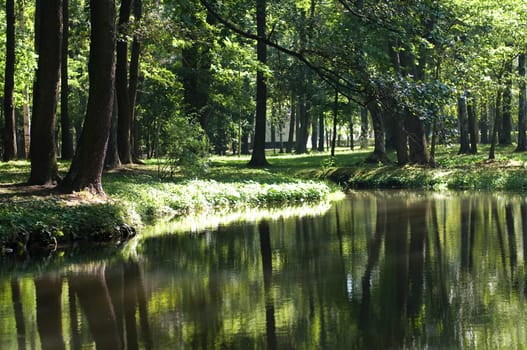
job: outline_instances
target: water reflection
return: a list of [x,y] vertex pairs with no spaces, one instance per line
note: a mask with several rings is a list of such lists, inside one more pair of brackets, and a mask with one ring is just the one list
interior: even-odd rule
[[175,348],[198,349],[302,349],[471,348],[511,348],[527,346],[526,305],[527,202],[520,196],[488,194],[433,194],[401,192],[357,192],[319,217],[294,217],[265,220],[255,223],[239,222],[210,231],[147,238],[139,242],[133,257],[108,259],[43,271],[40,266],[30,273],[0,272],[0,349],[162,349]]

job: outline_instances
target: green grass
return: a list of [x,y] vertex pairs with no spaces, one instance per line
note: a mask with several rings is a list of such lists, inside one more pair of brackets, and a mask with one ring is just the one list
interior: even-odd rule
[[[23,161],[0,163],[0,241],[11,241],[40,243],[44,245],[85,239],[93,241],[119,239],[120,229],[124,223],[136,226],[202,213],[217,213],[258,208],[276,207],[327,201],[331,193],[339,189],[318,179],[314,181],[298,175],[307,168],[316,171],[323,156],[316,155],[301,157],[269,157],[277,165],[264,169],[246,168],[247,158],[227,157],[213,158],[207,172],[200,178],[188,178],[179,174],[169,181],[159,179],[159,161],[147,160],[145,165],[136,165],[104,173],[103,185],[109,199],[103,202],[84,193],[71,196],[64,196],[52,194],[38,195],[24,187],[15,187],[10,184],[24,182],[29,176],[29,164]],[[68,163],[59,163],[60,170],[63,175],[68,167]]]
[[[340,149],[332,160],[327,153],[315,153],[304,155],[280,155],[268,154],[269,168],[247,168],[248,156],[213,157],[202,176],[191,178],[179,173],[169,180],[159,180],[160,160],[147,160],[144,165],[136,165],[105,173],[103,177],[103,185],[109,199],[102,202],[83,193],[72,196],[47,195],[43,196],[11,185],[25,181],[29,174],[29,164],[24,161],[0,163],[0,241],[15,240],[24,241],[36,235],[38,241],[47,244],[63,241],[85,239],[92,241],[119,238],[124,223],[138,226],[192,215],[222,213],[328,201],[331,193],[339,192],[341,187],[329,184],[326,179],[348,188],[386,188],[453,189],[527,191],[527,153],[514,153],[512,147],[498,147],[496,161],[487,161],[488,147],[481,147],[477,155],[457,155],[457,147],[440,147],[436,155],[437,167],[383,165],[364,163],[372,149],[352,151]],[[68,167],[69,163],[59,163],[59,169],[63,175]],[[395,154],[389,154],[390,159],[395,160]]]
[[436,156],[437,167],[434,168],[408,165],[403,167],[396,166],[394,153],[389,155],[395,164],[384,165],[380,164],[368,164],[357,162],[357,158],[349,158],[348,154],[337,156],[336,165],[325,170],[318,175],[339,183],[348,188],[395,188],[471,190],[527,191],[527,153],[514,153],[514,146],[497,147],[496,160],[488,161],[488,146],[479,146],[479,152],[475,155],[457,155],[458,147],[439,147]]

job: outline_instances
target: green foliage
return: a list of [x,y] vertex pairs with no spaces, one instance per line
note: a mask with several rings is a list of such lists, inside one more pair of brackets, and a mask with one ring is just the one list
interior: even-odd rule
[[206,172],[208,165],[208,158],[207,139],[204,132],[197,123],[188,122],[186,119],[176,118],[173,123],[169,126],[168,135],[168,140],[166,144],[166,159],[161,163],[159,169],[159,177],[172,179],[177,171],[181,172],[191,177],[203,174]]
[[168,183],[151,183],[147,186],[132,184],[121,185],[115,195],[121,203],[127,203],[146,222],[151,222],[161,218],[171,218],[201,212],[263,207],[277,205],[284,205],[319,202],[327,199],[331,189],[326,184],[309,181],[298,181],[290,183],[276,184],[262,184],[252,181],[233,183],[223,183],[212,180],[191,180],[180,184]]
[[35,197],[27,199],[1,203],[0,208],[0,239],[30,244],[37,244],[42,246],[75,240],[104,241],[119,237],[119,228],[128,218],[123,207],[114,203],[90,204],[71,204],[64,200],[57,198],[40,199]]

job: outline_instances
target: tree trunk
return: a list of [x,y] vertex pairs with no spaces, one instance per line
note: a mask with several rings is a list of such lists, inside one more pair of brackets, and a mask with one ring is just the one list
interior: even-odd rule
[[360,149],[364,149],[368,147],[368,109],[364,107],[361,107],[361,124],[360,145]]
[[518,63],[518,73],[520,78],[519,83],[519,90],[518,125],[518,144],[515,152],[522,152],[527,151],[526,122],[526,116],[527,108],[526,110],[527,90],[525,81],[526,71],[525,67],[526,61],[526,57],[525,53],[519,54]]
[[128,45],[126,35],[128,29],[131,10],[131,0],[121,0],[120,11],[119,9],[118,32],[119,40],[117,40],[116,51],[115,86],[118,105],[118,128],[117,139],[119,155],[120,159],[123,164],[128,164],[132,163],[131,148],[131,114],[130,101],[128,87]]
[[[502,104],[503,111],[501,123],[501,130],[499,138],[499,145],[512,145],[512,135],[511,137],[512,129],[512,113],[511,109],[512,103],[512,80],[510,76],[507,76],[505,84],[505,89],[503,93],[503,106]],[[507,62],[507,72],[510,72],[512,75],[512,62]]]
[[459,96],[457,105],[458,119],[460,135],[460,146],[458,154],[469,154],[470,150],[468,132],[468,121],[467,112],[466,97],[463,93],[463,95]]
[[311,125],[312,132],[311,135],[312,151],[317,151],[318,147],[318,118],[317,118],[314,116],[312,116]]
[[468,131],[470,147],[469,152],[471,154],[477,154],[477,145],[478,141],[477,128],[477,123],[475,111],[474,100],[473,98],[469,98],[467,102]]
[[307,139],[309,120],[309,116],[307,111],[306,100],[306,96],[305,92],[302,92],[299,97],[298,103],[297,116],[297,124],[298,126],[296,134],[295,153],[298,154],[303,154],[307,152]]
[[[23,148],[18,150],[21,158],[25,159],[29,159],[30,141],[30,113],[29,102],[30,104],[29,88],[27,84],[25,84],[23,94],[24,95],[23,100],[22,112],[23,120]],[[25,7],[22,1],[19,8],[20,28],[21,33],[26,33],[26,27],[24,17]]]
[[394,127],[393,134],[395,146],[397,157],[397,162],[400,167],[408,163],[409,159],[408,152],[408,139],[404,125],[404,121],[401,115],[394,115],[393,126]]
[[[251,159],[248,165],[254,167],[259,167],[268,166],[269,164],[266,159],[265,150],[266,119],[267,103],[267,88],[264,73],[261,69],[258,68],[256,82],[256,108],[255,133],[253,149]],[[266,0],[256,0],[256,7],[257,33],[259,39],[257,42],[257,59],[261,65],[267,65],[267,49],[265,41],[266,35]]]
[[324,113],[320,113],[318,120],[318,128],[319,136],[318,147],[318,151],[323,152],[325,151],[325,147],[324,138],[325,140],[324,132],[325,128],[324,121]]
[[349,138],[350,142],[349,146],[352,151],[354,150],[354,137],[353,132],[354,130],[353,115],[350,116],[349,127]]
[[6,0],[6,48],[4,92],[4,114],[5,120],[3,140],[3,161],[6,162],[12,160],[17,156],[17,152],[14,103],[14,83],[15,61],[15,19],[14,0]]
[[482,144],[488,144],[489,142],[489,115],[488,104],[487,102],[481,105],[481,114],[479,126],[480,132],[480,139]]
[[73,139],[71,122],[68,109],[68,95],[69,91],[68,74],[68,57],[69,35],[69,0],[63,0],[63,27],[62,50],[61,81],[61,131],[62,147],[61,158],[64,160],[71,160],[73,157]]
[[39,44],[39,58],[34,89],[32,122],[31,127],[31,144],[30,148],[31,170],[29,184],[36,185],[49,185],[58,179],[58,173],[56,159],[55,126],[55,116],[57,104],[61,59],[62,29],[62,0],[52,0],[40,8]]
[[105,158],[105,168],[110,169],[114,169],[120,167],[121,165],[117,147],[117,112],[116,99],[114,95],[113,107],[111,119],[111,124],[110,131],[106,153]]
[[67,191],[76,191],[87,189],[96,194],[104,194],[101,181],[105,155],[110,128],[114,94],[115,64],[114,58],[115,36],[115,5],[113,0],[90,0],[90,8],[91,34],[89,64],[89,94],[85,121],[76,154],[62,186]]
[[[129,81],[129,89],[128,87],[130,104],[131,124],[131,129],[132,157],[134,162],[140,158],[140,136],[138,130],[138,126],[135,108],[136,103],[138,80],[139,62],[141,46],[139,36],[136,28],[136,32],[134,33],[131,51]],[[135,22],[138,23],[142,20],[142,0],[133,0],[133,13]]]
[[296,126],[296,109],[294,105],[294,97],[292,94],[291,99],[291,103],[290,120],[289,127],[288,142],[286,148],[286,153],[292,153],[294,146],[295,124]]
[[333,108],[333,127],[331,145],[331,157],[335,157],[335,152],[337,135],[337,131],[338,111],[338,91],[339,90],[335,89],[334,101]]
[[415,164],[419,164],[423,165],[428,164],[429,160],[426,144],[426,141],[423,123],[418,116],[412,115],[408,115],[406,122],[406,129],[408,134],[409,150],[409,158],[411,162]]
[[30,134],[29,130],[30,126],[29,104],[28,106],[29,100],[28,90],[27,84],[24,88],[24,99],[22,108],[23,124],[23,130],[22,128],[23,137],[21,141],[22,144],[22,148],[19,148],[18,151],[19,158],[24,159],[29,159],[29,153]]
[[495,159],[495,148],[496,146],[499,126],[501,125],[501,91],[498,90],[496,93],[496,102],[494,110],[495,110],[494,117],[492,132],[491,137],[491,143],[489,151],[489,160],[491,160]]
[[386,154],[385,145],[385,137],[384,126],[383,122],[380,108],[377,102],[371,102],[367,104],[371,115],[374,133],[374,150],[372,154],[367,158],[366,162],[375,163],[381,162],[383,163],[387,163],[389,162],[388,158]]

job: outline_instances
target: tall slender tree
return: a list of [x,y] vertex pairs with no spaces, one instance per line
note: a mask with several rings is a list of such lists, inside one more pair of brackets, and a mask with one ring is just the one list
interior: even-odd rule
[[77,150],[68,173],[61,186],[66,191],[88,190],[94,194],[104,195],[101,180],[110,126],[114,95],[115,69],[114,49],[115,45],[115,5],[114,0],[90,0],[91,39],[90,44],[89,69],[89,94],[85,121]]
[[15,122],[14,99],[14,82],[15,60],[15,19],[14,0],[6,0],[6,47],[5,73],[4,90],[4,110],[5,122],[3,136],[3,161],[6,162],[15,158],[17,154]]
[[525,53],[521,53],[518,58],[518,73],[520,78],[519,89],[519,96],[518,119],[518,142],[516,150],[518,152],[522,152],[527,150],[526,122],[527,106],[526,108],[527,92],[525,79],[526,73],[526,57]]
[[458,118],[460,134],[460,148],[457,154],[469,154],[470,152],[469,138],[468,129],[468,124],[467,107],[466,98],[465,94],[458,97]]
[[129,25],[129,20],[131,12],[131,0],[121,0],[118,23],[118,38],[116,48],[116,62],[115,85],[118,108],[118,127],[117,138],[118,150],[120,159],[123,164],[128,164],[132,163],[131,148],[131,124],[130,97],[128,89],[128,50],[127,33]]
[[[266,159],[265,150],[266,123],[267,103],[267,88],[264,73],[260,67],[257,72],[256,85],[256,111],[254,141],[252,155],[248,166],[261,167],[269,165]],[[263,67],[267,62],[266,31],[266,0],[256,0],[256,7],[257,33],[258,36],[257,45],[257,57],[259,62]]]
[[[129,97],[130,103],[131,125],[132,158],[135,162],[140,156],[140,149],[139,145],[140,141],[139,130],[135,110],[137,91],[138,81],[139,63],[141,48],[140,36],[137,29],[134,32],[132,45],[129,71]],[[136,24],[140,22],[142,18],[142,0],[133,0],[133,12],[134,20]]]
[[55,127],[55,116],[57,104],[61,59],[62,27],[62,0],[49,0],[45,6],[40,6],[38,13],[38,31],[35,35],[37,40],[39,57],[34,90],[30,148],[31,171],[29,180],[29,184],[36,185],[48,185],[58,180],[58,174],[56,158]]
[[71,160],[73,157],[74,148],[73,143],[72,126],[69,114],[68,103],[69,101],[68,96],[69,92],[68,71],[68,59],[69,37],[69,0],[63,0],[63,25],[62,48],[61,75],[61,138],[62,142],[61,153],[61,158],[64,160]]

